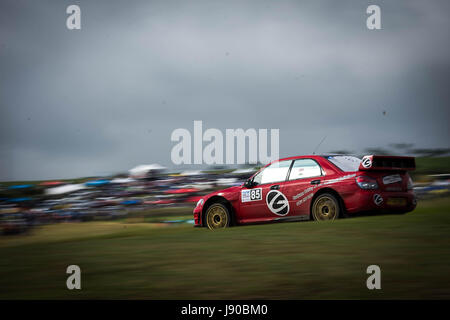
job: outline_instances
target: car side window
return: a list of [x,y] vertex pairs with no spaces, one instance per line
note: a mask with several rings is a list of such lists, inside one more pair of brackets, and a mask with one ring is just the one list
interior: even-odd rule
[[315,161],[311,159],[297,159],[299,160],[295,160],[290,173],[289,176],[289,180],[293,180],[321,176],[322,174],[322,170],[319,164]]
[[254,177],[253,182],[257,184],[264,184],[277,182],[281,182],[285,181],[290,166],[292,162],[292,160],[283,161],[275,162],[265,168]]

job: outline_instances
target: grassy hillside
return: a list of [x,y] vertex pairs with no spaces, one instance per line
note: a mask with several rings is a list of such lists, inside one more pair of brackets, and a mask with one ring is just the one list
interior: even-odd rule
[[[50,225],[35,230],[31,236],[0,237],[0,298],[74,298],[78,299],[117,298],[179,299],[254,298],[294,299],[341,298],[385,299],[392,298],[450,298],[450,275],[447,270],[450,263],[450,198],[431,202],[422,202],[414,212],[404,215],[361,217],[326,223],[300,222],[236,227],[216,232],[194,228],[188,225],[165,226],[160,224],[117,222],[99,222]],[[66,267],[71,264],[80,265],[82,272],[82,290],[69,291],[65,287]],[[366,267],[377,263],[382,269],[382,291],[369,291],[366,287]]]

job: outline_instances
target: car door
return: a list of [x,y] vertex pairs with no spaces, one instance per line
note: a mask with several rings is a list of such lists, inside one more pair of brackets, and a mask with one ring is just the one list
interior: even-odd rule
[[248,188],[242,185],[240,197],[240,220],[243,222],[250,222],[270,220],[278,217],[288,215],[289,209],[287,199],[281,191],[286,180],[292,160],[284,160],[275,162],[264,168],[252,178],[253,186]]
[[288,178],[283,187],[283,193],[287,196],[292,215],[300,216],[305,215],[309,215],[311,201],[316,189],[320,187],[323,177],[323,171],[319,164],[315,160],[308,158],[294,160],[290,170]]

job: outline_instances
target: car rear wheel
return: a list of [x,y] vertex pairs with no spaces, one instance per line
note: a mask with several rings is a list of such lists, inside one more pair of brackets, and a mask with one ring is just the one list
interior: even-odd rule
[[318,196],[314,201],[311,214],[313,219],[317,221],[332,220],[339,218],[341,209],[339,203],[338,199],[333,195],[328,193],[323,194]]
[[214,203],[207,209],[205,218],[207,227],[212,230],[224,228],[228,227],[230,224],[230,214],[227,208],[223,204],[219,203]]

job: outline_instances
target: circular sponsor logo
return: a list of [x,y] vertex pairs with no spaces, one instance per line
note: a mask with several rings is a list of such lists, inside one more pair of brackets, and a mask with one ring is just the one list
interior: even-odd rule
[[288,200],[284,194],[277,190],[272,190],[267,193],[266,198],[266,202],[268,207],[271,212],[275,214],[280,216],[284,216],[288,214],[289,212],[289,204]]
[[362,160],[362,166],[365,168],[370,168],[372,166],[372,162],[370,158],[368,157],[364,157]]
[[377,194],[376,193],[373,197],[374,203],[378,206],[382,204],[383,203],[383,199],[381,195]]

